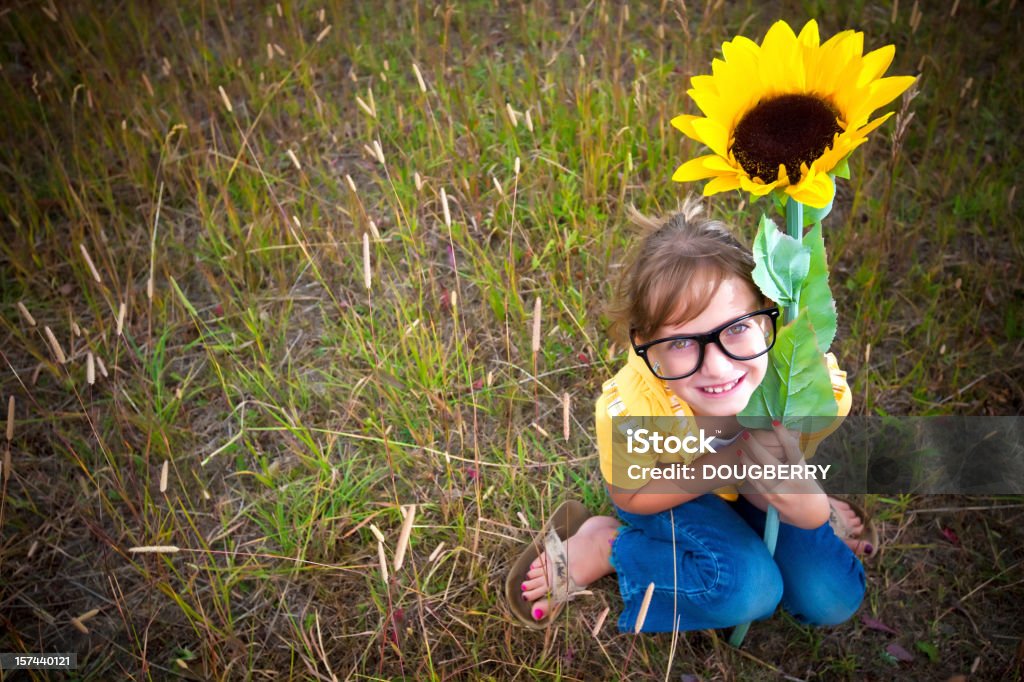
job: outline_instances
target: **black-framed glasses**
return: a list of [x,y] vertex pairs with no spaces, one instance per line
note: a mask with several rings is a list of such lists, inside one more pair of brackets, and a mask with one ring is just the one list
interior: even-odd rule
[[630,330],[630,338],[633,349],[645,362],[655,376],[663,380],[681,379],[696,373],[702,366],[707,344],[714,343],[726,356],[739,361],[750,360],[767,353],[775,344],[777,320],[780,313],[776,306],[752,312],[731,320],[704,334],[678,335],[662,338],[639,345],[635,343],[635,330]]

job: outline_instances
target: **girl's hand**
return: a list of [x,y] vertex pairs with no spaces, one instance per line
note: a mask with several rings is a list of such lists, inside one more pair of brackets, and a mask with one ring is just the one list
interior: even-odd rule
[[[741,464],[773,468],[781,464],[798,465],[804,464],[804,459],[799,447],[798,437],[778,424],[772,432],[759,430],[744,433],[740,446],[739,455]],[[814,480],[793,479],[755,479],[747,477],[746,481],[756,492],[763,495],[771,504],[782,507],[787,506],[785,501],[777,499],[779,495],[823,493],[821,489]]]
[[799,447],[799,432],[792,432],[783,427],[779,421],[773,421],[773,431],[759,429],[748,431],[749,439],[744,435],[745,442],[755,442],[769,456],[773,457],[776,463],[798,464],[803,463],[803,454]]

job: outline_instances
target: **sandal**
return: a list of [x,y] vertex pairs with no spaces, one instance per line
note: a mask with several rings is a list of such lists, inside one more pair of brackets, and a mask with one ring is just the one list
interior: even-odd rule
[[858,540],[871,547],[872,551],[856,555],[863,560],[875,556],[880,548],[878,531],[870,516],[866,514],[862,507],[847,497],[836,495],[829,495],[829,498],[844,502],[853,510],[862,521],[863,529],[860,534],[854,534],[852,530],[838,514],[830,502],[830,508],[829,523],[838,538],[845,540]]
[[[505,589],[507,602],[512,612],[523,625],[532,629],[545,629],[551,624],[565,603],[577,595],[590,594],[588,590],[581,590],[569,574],[566,549],[563,541],[574,535],[585,520],[591,516],[585,506],[577,501],[570,500],[558,507],[550,516],[546,524],[519,556],[510,569],[506,579]],[[532,617],[531,604],[522,599],[521,583],[525,582],[531,563],[545,550],[555,576],[562,578],[549,587],[549,612],[539,621]]]

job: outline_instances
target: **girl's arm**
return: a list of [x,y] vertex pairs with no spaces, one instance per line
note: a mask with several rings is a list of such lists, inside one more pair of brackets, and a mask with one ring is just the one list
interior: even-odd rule
[[731,444],[718,449],[716,453],[705,454],[693,461],[690,465],[693,477],[683,482],[671,480],[656,479],[635,490],[621,490],[608,486],[609,493],[615,505],[627,512],[638,514],[654,514],[682,504],[727,485],[738,485],[743,479],[703,478],[703,465],[733,465],[741,462],[736,452],[740,448],[741,438]]

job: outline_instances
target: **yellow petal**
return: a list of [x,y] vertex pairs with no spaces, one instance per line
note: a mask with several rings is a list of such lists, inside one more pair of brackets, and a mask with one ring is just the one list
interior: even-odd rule
[[715,153],[724,158],[728,158],[728,147],[730,131],[725,128],[723,124],[716,120],[705,118],[693,120],[692,125],[700,140],[710,148]]
[[739,177],[742,190],[747,192],[756,196],[763,196],[769,193],[779,185],[778,181],[766,184],[755,181],[744,175]]
[[797,38],[800,43],[804,46],[818,48],[820,41],[819,32],[817,23],[813,18],[805,24]]
[[704,161],[704,167],[709,171],[719,174],[738,173],[738,166],[731,163],[726,159],[716,155],[708,155],[703,157]]
[[703,192],[704,196],[710,196],[717,193],[739,189],[741,184],[739,175],[732,174],[716,177],[709,181],[705,186]]
[[777,21],[768,31],[761,45],[760,61],[758,72],[762,83],[771,84],[771,94],[779,94],[784,92],[803,91],[805,76],[802,60],[799,56],[796,36],[785,21]]
[[887,112],[887,113],[856,129],[850,133],[850,137],[855,140],[865,138],[871,132],[877,128],[892,116],[896,112]]
[[689,160],[676,169],[671,180],[678,182],[686,182],[700,180],[715,175],[715,173],[708,171],[704,164],[705,160],[710,157],[704,156]]
[[885,105],[898,97],[916,81],[916,78],[911,76],[898,76],[896,77],[883,78],[873,82],[870,87],[870,93],[868,102],[866,104],[870,106],[869,113],[880,107]]
[[871,52],[864,56],[862,69],[857,84],[861,87],[878,78],[886,71],[894,58],[895,50],[895,45],[888,45]]
[[692,139],[699,141],[699,138],[695,130],[693,129],[692,122],[698,118],[697,116],[684,114],[674,117],[671,121],[671,125],[679,130]]
[[816,208],[824,208],[832,200],[835,191],[833,181],[827,173],[817,173],[809,169],[800,182],[785,189],[786,194],[806,205]]

